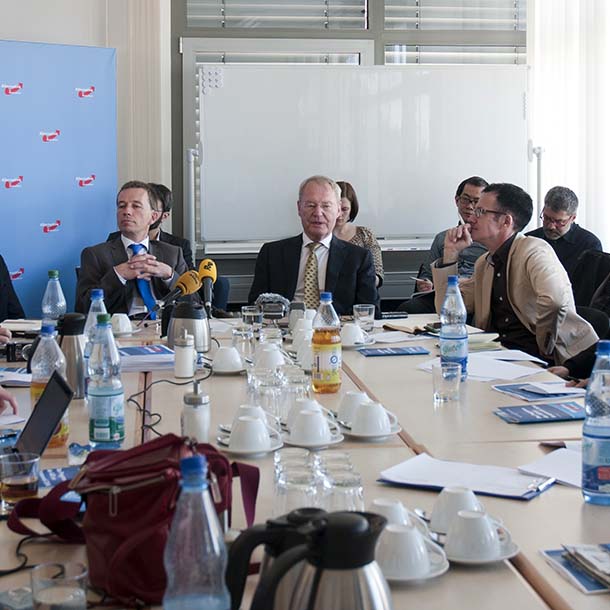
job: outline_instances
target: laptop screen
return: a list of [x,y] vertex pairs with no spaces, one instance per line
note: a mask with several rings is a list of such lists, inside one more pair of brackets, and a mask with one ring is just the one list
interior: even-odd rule
[[51,377],[32,412],[12,450],[22,453],[30,452],[42,455],[48,444],[54,431],[61,420],[73,396],[74,392],[60,374],[56,370]]

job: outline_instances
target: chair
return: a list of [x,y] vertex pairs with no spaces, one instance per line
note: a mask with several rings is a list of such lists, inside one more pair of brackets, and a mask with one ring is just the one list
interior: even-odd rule
[[590,323],[600,340],[606,339],[610,333],[610,317],[604,312],[591,307],[581,306],[577,306],[576,311],[578,315]]
[[579,257],[570,278],[576,306],[591,306],[594,295],[599,287],[606,279],[610,273],[610,254],[593,250],[586,250]]

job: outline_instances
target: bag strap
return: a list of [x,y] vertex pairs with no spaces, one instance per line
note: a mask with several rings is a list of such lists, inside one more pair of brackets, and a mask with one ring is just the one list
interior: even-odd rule
[[[258,467],[239,462],[233,462],[231,465],[233,476],[239,477],[241,489],[242,500],[244,512],[246,519],[247,526],[251,527],[255,520],[255,515],[256,503],[260,479],[260,472]],[[231,522],[231,506],[229,506],[229,525]]]
[[51,489],[47,495],[41,499],[32,498],[19,501],[10,513],[7,524],[10,529],[18,534],[37,537],[48,536],[48,534],[42,534],[31,529],[24,524],[22,518],[36,518],[53,533],[66,542],[83,544],[85,541],[82,529],[75,521],[80,509],[80,503],[61,501],[61,497],[69,490],[69,481],[63,481]]

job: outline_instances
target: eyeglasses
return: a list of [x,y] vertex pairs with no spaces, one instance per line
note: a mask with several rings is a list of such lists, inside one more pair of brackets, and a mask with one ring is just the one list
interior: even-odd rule
[[483,214],[488,214],[505,215],[506,213],[498,211],[488,209],[480,207],[475,207],[473,211],[474,214],[476,218],[480,218]]
[[308,212],[312,212],[320,208],[324,212],[330,212],[337,207],[337,203],[327,202],[323,202],[319,204],[314,202],[306,201],[301,203],[302,207]]
[[556,227],[563,228],[572,220],[573,216],[570,216],[566,219],[554,219],[545,214],[542,211],[539,217],[545,224],[551,225],[555,225]]
[[458,197],[458,198],[462,204],[466,205],[475,206],[479,202],[479,198],[472,198],[467,195],[463,194]]

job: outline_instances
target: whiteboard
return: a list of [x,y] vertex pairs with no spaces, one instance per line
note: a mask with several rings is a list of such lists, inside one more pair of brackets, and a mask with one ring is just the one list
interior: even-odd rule
[[295,206],[300,182],[309,175],[320,174],[351,182],[359,198],[360,210],[356,223],[370,227],[377,236],[390,240],[431,236],[457,222],[454,192],[461,179],[478,174],[490,182],[512,182],[527,189],[527,129],[526,112],[527,68],[523,66],[286,66],[209,66],[202,67],[200,106],[200,202],[201,239],[208,245],[214,242],[280,239],[301,232]]

